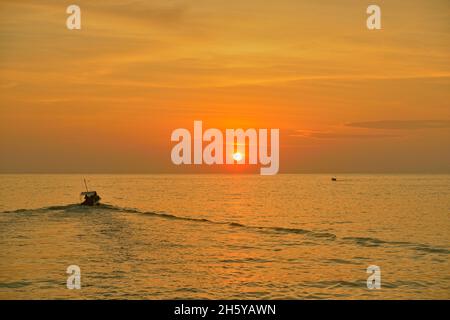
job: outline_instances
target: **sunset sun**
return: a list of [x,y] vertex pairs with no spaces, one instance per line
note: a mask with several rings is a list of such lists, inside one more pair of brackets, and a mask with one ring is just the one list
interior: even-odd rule
[[237,152],[233,154],[233,159],[236,161],[241,161],[243,159],[243,155],[239,152]]

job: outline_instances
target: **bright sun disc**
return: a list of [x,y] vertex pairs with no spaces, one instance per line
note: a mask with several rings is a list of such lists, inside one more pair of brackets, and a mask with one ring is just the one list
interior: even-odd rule
[[243,157],[241,153],[237,152],[233,154],[233,158],[235,161],[239,161],[242,160]]

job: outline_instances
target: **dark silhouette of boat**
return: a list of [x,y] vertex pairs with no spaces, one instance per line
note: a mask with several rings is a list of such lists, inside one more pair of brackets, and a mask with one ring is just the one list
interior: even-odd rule
[[88,192],[83,192],[79,195],[82,196],[84,196],[84,201],[80,204],[82,205],[89,206],[93,206],[98,205],[100,200],[101,200],[100,196],[98,195],[96,191],[86,191]]
[[86,189],[86,192],[82,192],[80,193],[80,197],[83,197],[84,195],[84,200],[81,204],[81,205],[88,206],[93,206],[98,205],[101,198],[97,193],[96,191],[89,191],[87,185],[85,178],[84,181]]

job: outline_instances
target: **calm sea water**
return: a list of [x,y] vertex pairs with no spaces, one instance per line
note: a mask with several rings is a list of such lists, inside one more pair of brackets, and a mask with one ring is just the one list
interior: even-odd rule
[[[92,208],[78,207],[78,195],[83,188],[81,175],[0,175],[0,299],[27,298],[36,299],[62,298],[81,299],[131,298],[144,299],[206,298],[211,299],[404,299],[435,298],[450,299],[450,175],[342,175],[333,183],[328,175],[280,175],[269,177],[252,175],[87,175],[90,186],[102,196],[104,205]],[[81,290],[67,290],[66,285],[66,267],[74,264],[81,268]],[[381,290],[368,290],[366,284],[368,265],[378,265],[381,269]]]

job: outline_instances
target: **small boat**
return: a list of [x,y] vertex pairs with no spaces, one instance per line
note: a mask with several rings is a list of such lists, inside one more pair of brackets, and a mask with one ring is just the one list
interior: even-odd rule
[[86,192],[81,192],[80,197],[84,196],[84,201],[80,204],[82,205],[89,206],[93,206],[98,205],[100,200],[101,200],[100,196],[98,195],[96,191],[88,191]]
[[337,178],[336,177],[332,177],[331,180],[332,181],[337,181]]
[[86,188],[86,192],[81,192],[80,194],[80,198],[84,196],[84,200],[81,204],[81,205],[88,206],[93,206],[98,205],[100,200],[101,200],[100,196],[98,195],[96,191],[89,191],[87,185],[86,181],[84,178],[84,183]]

